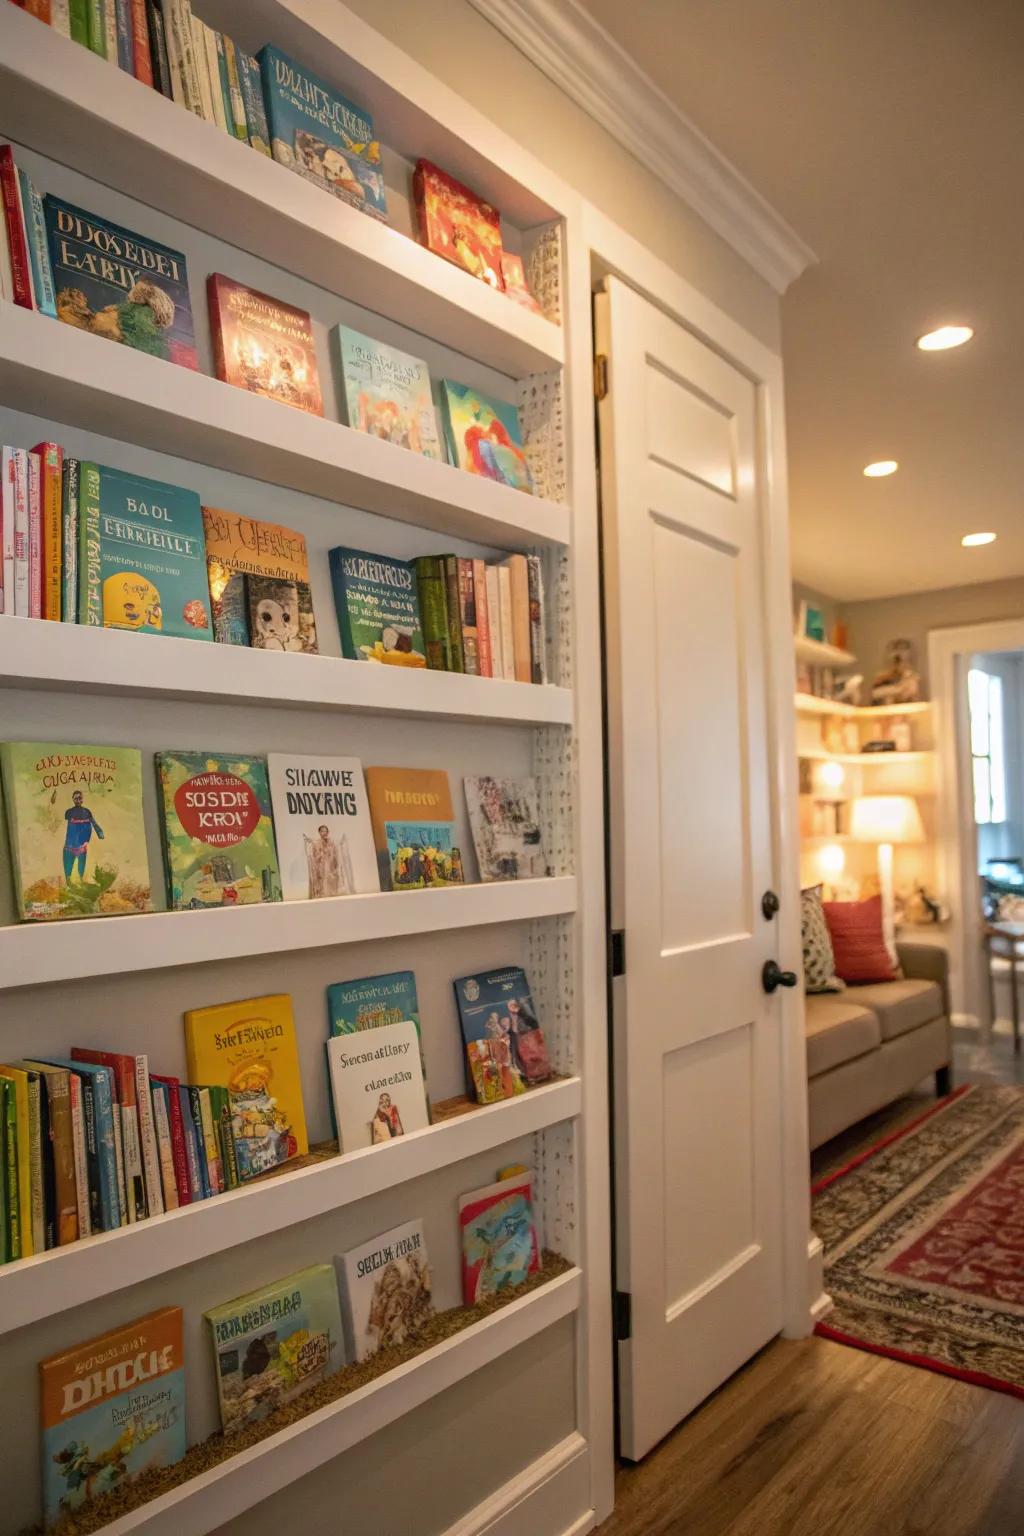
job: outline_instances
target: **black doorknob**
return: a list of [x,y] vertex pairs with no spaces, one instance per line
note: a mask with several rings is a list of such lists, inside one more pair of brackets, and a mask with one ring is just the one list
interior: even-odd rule
[[775,892],[771,890],[766,890],[763,895],[761,902],[761,909],[765,920],[771,921],[780,910],[780,902],[779,898]]
[[782,970],[775,960],[767,960],[764,965],[762,971],[762,984],[765,992],[771,994],[779,987],[794,988],[797,984],[798,978],[795,972]]

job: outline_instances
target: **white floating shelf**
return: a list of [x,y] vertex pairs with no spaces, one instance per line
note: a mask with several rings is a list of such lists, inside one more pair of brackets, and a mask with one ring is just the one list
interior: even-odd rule
[[216,909],[62,920],[0,927],[0,990],[60,981],[237,958],[548,917],[575,912],[577,895],[575,876],[566,876],[421,890],[367,894]]
[[797,635],[794,642],[796,659],[811,666],[842,668],[851,667],[856,664],[856,656],[846,650],[806,636]]
[[934,751],[927,750],[845,754],[832,753],[823,748],[798,749],[798,757],[814,761],[834,761],[845,765],[868,766],[882,764],[931,762],[935,756]]
[[143,1531],[149,1536],[204,1536],[436,1396],[441,1392],[579,1309],[582,1273],[575,1267],[328,1406],[310,1414],[189,1481],[103,1527],[104,1536],[124,1536]]
[[[0,303],[0,404],[179,457],[481,543],[517,548],[529,544],[565,544],[570,536],[569,508],[479,477],[334,422],[295,409],[7,303]],[[14,6],[0,6],[0,51],[7,12],[20,15]],[[32,18],[21,16],[44,36],[48,31]],[[67,44],[87,59],[92,56],[78,45]]]
[[795,697],[796,710],[800,713],[851,716],[856,714],[857,710],[854,706],[798,692]]
[[263,705],[475,721],[571,725],[574,699],[569,689],[415,669],[406,669],[325,656],[299,656],[164,636],[139,635],[118,631],[0,615],[0,687],[54,690],[232,704],[257,702]]
[[0,132],[187,223],[331,291],[516,377],[560,367],[565,359],[562,329],[433,253],[405,235],[350,206],[211,125],[10,5],[0,5]]
[[874,706],[856,706],[803,693],[797,692],[795,696],[795,706],[798,713],[836,715],[868,720],[883,717],[924,714],[931,708],[931,701],[918,701],[910,703]]
[[61,1312],[73,1296],[76,1306],[250,1241],[256,1231],[275,1231],[341,1207],[579,1115],[582,1089],[578,1077],[543,1084],[510,1101],[470,1110],[394,1141],[285,1172],[220,1196],[0,1267],[0,1333],[8,1332]]

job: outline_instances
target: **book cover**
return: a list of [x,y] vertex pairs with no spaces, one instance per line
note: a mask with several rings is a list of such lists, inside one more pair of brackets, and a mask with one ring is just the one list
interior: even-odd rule
[[[516,1093],[515,1077],[528,1084],[547,1080],[551,1075],[550,1061],[525,974],[521,967],[512,966],[460,978],[453,983],[463,1038],[471,1064],[480,1062],[488,1094],[478,1097],[482,1103],[509,1096],[505,1089],[511,1086]],[[508,1080],[509,1067],[513,1081]]]
[[455,555],[444,555],[443,560],[447,619],[448,623],[451,670],[462,675],[466,670],[461,615],[461,601],[458,559]]
[[170,1125],[170,1094],[165,1085],[151,1080],[150,1089],[164,1210],[178,1209],[179,1204],[178,1191]]
[[29,584],[29,617],[42,618],[42,526],[40,461],[35,453],[28,453],[28,562]]
[[498,614],[500,630],[500,650],[502,665],[502,675],[505,680],[516,681],[516,675],[512,584],[510,567],[503,562],[493,568],[497,584],[498,602]]
[[[174,1187],[178,1205],[190,1204],[193,1199],[180,1098],[180,1084],[179,1079],[151,1073],[150,1079],[154,1097],[158,1091],[163,1094],[167,1119]],[[167,1204],[167,1181],[164,1177],[165,1207],[170,1208]]]
[[517,407],[451,380],[445,379],[441,383],[441,395],[446,427],[454,462],[465,471],[499,482],[525,492],[532,493],[532,483],[524,452]]
[[475,560],[458,556],[456,560],[460,628],[465,672],[470,675],[482,675],[480,661],[478,607],[475,585]]
[[462,1240],[463,1301],[469,1307],[519,1284],[540,1268],[540,1257],[532,1211],[531,1178],[520,1175],[465,1194],[459,1199],[459,1217]]
[[477,634],[478,669],[481,676],[490,677],[494,676],[492,638],[487,571],[487,567],[482,559],[476,558],[472,560],[473,574],[473,587]]
[[413,561],[420,612],[422,616],[423,632],[427,665],[431,670],[452,671],[447,599],[447,583],[442,556],[420,556]]
[[[0,1076],[10,1083],[13,1102],[13,1141],[17,1179],[17,1257],[28,1257],[34,1253],[32,1210],[31,1122],[28,1077],[25,1072],[12,1066],[0,1064]],[[8,1139],[8,1156],[11,1149],[11,1138]]]
[[189,1085],[187,1089],[190,1115],[205,1198],[211,1198],[221,1192],[219,1161],[213,1141],[212,1128],[208,1090],[205,1103],[206,1113],[204,1117],[204,1090],[199,1085]]
[[44,1077],[54,1172],[54,1225],[56,1246],[63,1246],[78,1240],[77,1197],[68,1069],[33,1060],[27,1064],[35,1067]]
[[537,807],[537,785],[534,779],[509,779],[486,776],[467,776],[464,781],[465,795],[481,879],[487,881],[545,877],[550,873],[545,857]]
[[516,681],[528,683],[532,681],[532,654],[528,563],[526,556],[515,554],[505,558],[501,563],[509,572],[514,671]]
[[546,651],[546,633],[543,570],[542,561],[539,555],[532,554],[527,557],[531,680],[534,684],[544,684],[547,680]]
[[57,443],[43,442],[33,448],[32,453],[39,465],[41,547],[41,616],[49,620],[61,620],[62,578],[62,490],[63,450]]
[[184,1142],[188,1166],[188,1181],[192,1203],[208,1198],[210,1193],[200,1152],[192,1107],[191,1090],[188,1085],[181,1085],[178,1090],[179,1104]]
[[327,989],[329,1032],[331,1036],[351,1033],[410,1020],[419,1028],[420,1022],[415,977],[413,971],[400,971],[330,985]]
[[30,459],[26,450],[14,449],[11,452],[9,489],[14,502],[12,521],[14,537],[13,555],[14,575],[14,613],[19,616],[31,616],[31,580],[30,535],[31,514],[30,501]]
[[326,1046],[335,1118],[343,1154],[390,1141],[430,1125],[420,1054],[420,1040],[416,1022],[407,1020],[364,1031],[331,1036]]
[[51,318],[56,318],[55,294],[42,200],[31,179],[25,171],[19,168],[18,173],[26,237],[28,245],[32,284],[36,308]]
[[407,562],[359,550],[339,547],[329,551],[329,562],[343,655],[347,658],[400,666],[425,667],[426,657],[416,580],[412,566]]
[[99,57],[107,59],[107,37],[105,8],[106,0],[87,0],[88,8],[88,47]]
[[236,55],[240,85],[243,97],[249,145],[269,158],[272,152],[265,104],[261,69],[257,59],[236,46]]
[[223,381],[322,417],[323,404],[310,314],[214,272],[207,280],[208,303],[217,377]]
[[248,144],[249,139],[244,97],[241,82],[237,48],[231,37],[221,34],[228,87],[228,98],[231,111],[231,129],[237,139]]
[[119,67],[130,74],[134,72],[134,50],[132,32],[131,0],[108,0],[108,6],[113,5],[116,33],[116,56]]
[[307,756],[271,753],[267,761],[282,889],[285,900],[313,899],[380,890],[380,885],[362,766],[357,758]]
[[145,0],[146,22],[154,87],[165,97],[172,99],[174,94],[171,75],[164,21],[162,0]]
[[131,67],[135,77],[142,83],[152,87],[154,80],[148,29],[146,0],[130,0],[131,22],[132,62]]
[[40,1073],[23,1062],[13,1062],[0,1067],[17,1086],[17,1096],[26,1113],[24,1124],[28,1134],[22,1138],[22,1146],[27,1148],[27,1158],[22,1159],[20,1146],[19,1159],[28,1169],[28,1206],[22,1205],[22,1211],[27,1213],[32,1253],[42,1253],[47,1246],[43,1164]]
[[501,267],[505,291],[513,300],[533,313],[543,315],[543,309],[529,288],[522,257],[516,254],[503,250],[501,256]]
[[22,307],[33,310],[36,306],[33,295],[28,235],[18,170],[11,144],[0,144],[0,197],[2,201],[12,278],[13,302]]
[[487,621],[491,671],[490,675],[497,678],[505,679],[502,626],[498,568],[493,565],[484,565],[484,586],[486,594]]
[[62,552],[61,616],[63,622],[74,623],[78,621],[78,566],[80,462],[77,458],[65,456],[62,476],[62,499],[61,508],[62,530],[61,546]]
[[303,535],[282,525],[256,520],[220,508],[202,507],[210,595],[213,612],[215,637],[223,643],[250,644],[256,648],[317,654],[318,646],[309,577],[307,545]]
[[371,117],[327,84],[269,44],[258,53],[262,76],[264,101],[273,157],[280,163],[361,210],[386,222],[387,210],[380,146],[374,137]]
[[365,770],[375,845],[383,890],[407,890],[464,883],[461,852],[454,842],[454,812],[446,771],[376,767]]
[[348,426],[433,459],[443,460],[428,366],[421,359],[371,338],[341,324],[331,333],[338,357],[344,415]]
[[71,1070],[82,1082],[82,1102],[89,1184],[90,1225],[93,1232],[110,1231],[120,1227],[120,1202],[118,1190],[113,1117],[116,1100],[115,1074],[107,1065],[100,1063],[86,1063],[77,1058],[66,1059],[54,1058],[53,1065]]
[[499,291],[503,291],[502,246],[499,213],[493,206],[428,160],[419,159],[414,173],[413,192],[418,216],[421,242],[430,250],[459,266]]
[[263,758],[198,752],[161,752],[155,757],[163,812],[162,825],[169,904],[174,910],[229,906],[281,900],[281,890],[266,764]]
[[132,748],[52,743],[7,742],[0,745],[0,760],[19,914],[23,921],[131,913],[150,910],[150,883],[142,807],[141,754]]
[[362,1361],[380,1349],[400,1346],[415,1338],[434,1314],[427,1251],[420,1219],[402,1224],[335,1258],[347,1350],[354,1360]]
[[72,1048],[71,1057],[74,1062],[93,1062],[110,1068],[114,1075],[121,1125],[122,1152],[126,1193],[127,1220],[130,1224],[143,1219],[149,1214],[147,1207],[142,1139],[140,1132],[136,1080],[136,1059],[133,1055],[111,1053],[80,1048]]
[[187,1012],[184,1019],[190,1081],[228,1089],[239,1180],[243,1182],[308,1151],[295,1028],[290,997],[281,993]]
[[94,1498],[115,1491],[150,1470],[180,1461],[187,1449],[182,1309],[170,1306],[40,1362],[44,1520],[47,1525],[86,1506]]
[[317,1264],[212,1309],[204,1314],[211,1333],[223,1431],[229,1433],[266,1416],[339,1369],[344,1362],[342,1327],[335,1270],[331,1264]]

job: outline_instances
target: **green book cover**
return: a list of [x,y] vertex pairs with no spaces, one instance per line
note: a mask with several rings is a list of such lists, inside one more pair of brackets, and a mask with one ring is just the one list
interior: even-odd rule
[[69,36],[76,42],[84,46],[89,47],[89,18],[90,0],[69,0],[68,7]]
[[419,668],[427,665],[414,570],[408,562],[349,548],[340,547],[330,550],[329,561],[343,655],[350,659]]
[[459,591],[458,558],[454,555],[445,555],[443,559],[445,582],[445,593],[449,648],[451,662],[450,670],[457,673],[464,673],[466,669],[462,628],[461,605]]
[[8,1196],[8,1183],[11,1173],[8,1145],[9,1081],[0,1077],[0,1265],[9,1262],[12,1257],[9,1201]]
[[222,1167],[226,1189],[238,1188],[240,1183],[229,1090],[224,1086],[211,1086],[209,1090],[221,1152]]
[[445,574],[442,556],[422,556],[411,562],[416,576],[428,668],[434,670],[453,671],[452,664]]
[[104,60],[107,56],[106,4],[113,4],[115,0],[87,0],[87,46]]
[[156,758],[169,903],[173,909],[195,909],[281,901],[282,897],[266,762],[262,757],[200,752],[161,752]]
[[6,1223],[8,1258],[14,1260],[20,1258],[22,1252],[21,1235],[20,1190],[18,1151],[18,1133],[15,1085],[10,1079],[0,1078],[4,1104],[3,1141],[6,1193]]

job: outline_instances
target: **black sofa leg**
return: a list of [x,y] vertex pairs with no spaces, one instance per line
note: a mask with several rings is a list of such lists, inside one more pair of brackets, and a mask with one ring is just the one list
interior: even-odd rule
[[946,1065],[939,1068],[935,1074],[936,1094],[938,1098],[943,1098],[949,1095],[952,1090],[952,1070],[950,1065]]

